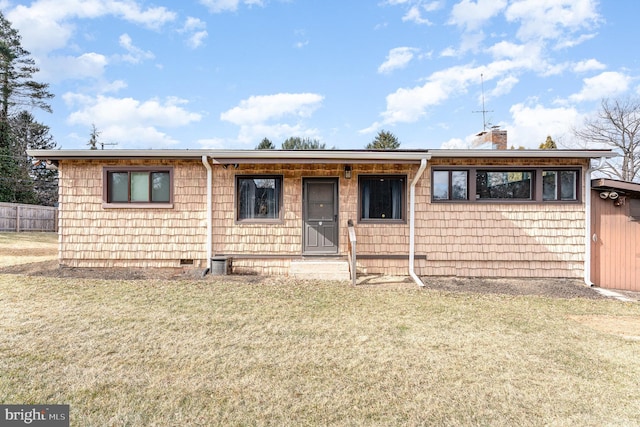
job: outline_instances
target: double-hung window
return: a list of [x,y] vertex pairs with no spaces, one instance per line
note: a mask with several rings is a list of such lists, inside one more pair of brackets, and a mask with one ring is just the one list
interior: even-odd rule
[[270,222],[281,220],[282,191],[282,176],[245,176],[236,176],[236,191],[237,221]]
[[360,221],[394,221],[399,222],[405,220],[406,211],[405,206],[406,180],[406,176],[392,175],[383,175],[375,176],[359,175],[359,217]]
[[106,204],[128,205],[161,204],[165,205],[173,203],[173,170],[169,167],[159,167],[155,168],[139,167],[126,168],[115,167],[104,169],[103,174],[104,186],[103,197]]

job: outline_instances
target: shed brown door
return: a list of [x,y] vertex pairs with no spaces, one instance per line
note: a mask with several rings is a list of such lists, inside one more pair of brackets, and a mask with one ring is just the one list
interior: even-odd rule
[[603,288],[640,291],[640,245],[636,242],[640,242],[640,221],[631,219],[629,209],[631,203],[628,198],[624,204],[618,206],[610,199],[600,199],[599,192],[592,190],[592,204],[591,279],[594,284]]
[[333,178],[312,179],[308,178],[303,181],[303,253],[310,255],[336,254],[338,250],[338,180]]

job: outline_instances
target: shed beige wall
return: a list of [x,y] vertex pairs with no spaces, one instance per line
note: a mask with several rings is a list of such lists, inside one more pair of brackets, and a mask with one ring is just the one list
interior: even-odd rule
[[636,291],[640,291],[640,247],[638,243],[640,239],[640,222],[630,217],[630,197],[620,206],[616,206],[611,198],[603,200],[599,196],[600,191],[592,190],[592,233],[596,237],[591,244],[591,279],[596,285],[604,288]]
[[[206,171],[200,161],[159,161],[149,162],[122,160],[108,162],[86,161],[60,161],[59,198],[60,205],[59,218],[60,262],[63,266],[80,267],[179,267],[181,259],[205,260],[206,256]],[[150,165],[174,166],[174,207],[170,209],[140,208],[102,208],[102,174],[104,166],[145,166]]]

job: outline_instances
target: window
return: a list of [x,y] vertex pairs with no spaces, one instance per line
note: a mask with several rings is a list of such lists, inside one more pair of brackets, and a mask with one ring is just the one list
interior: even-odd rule
[[433,200],[468,200],[468,171],[462,171],[448,170],[446,171],[433,171]]
[[580,169],[551,169],[537,168],[525,169],[509,168],[491,169],[470,167],[466,169],[440,168],[434,168],[432,174],[432,201],[437,202],[455,201],[460,202],[494,201],[547,202],[551,201],[572,202],[580,201]]
[[237,205],[237,221],[248,221],[252,220],[261,221],[265,221],[280,220],[282,193],[282,176],[238,176],[236,183]]
[[105,186],[103,192],[103,198],[107,204],[168,204],[172,203],[172,168],[160,167],[162,168],[104,168],[103,175]]
[[542,171],[543,181],[543,200],[548,201],[558,200],[565,201],[572,201],[577,200],[577,171],[569,170],[561,170],[557,171]]
[[476,199],[517,199],[532,200],[532,173],[527,171],[496,171],[478,170],[476,173]]
[[405,216],[405,188],[406,176],[359,176],[359,188],[360,220],[365,220],[403,221]]

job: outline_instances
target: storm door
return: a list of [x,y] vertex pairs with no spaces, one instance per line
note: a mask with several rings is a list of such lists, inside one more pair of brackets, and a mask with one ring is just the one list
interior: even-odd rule
[[337,254],[338,250],[338,180],[334,178],[310,179],[303,179],[303,253],[309,255]]

